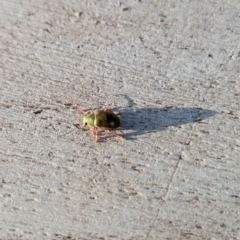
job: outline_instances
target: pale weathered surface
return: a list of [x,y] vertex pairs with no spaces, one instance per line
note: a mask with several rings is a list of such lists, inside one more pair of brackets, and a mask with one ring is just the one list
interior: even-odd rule
[[[240,87],[239,83],[240,65],[240,0],[223,1],[152,1],[91,1],[64,0],[60,1],[0,0],[0,40],[1,44],[0,73],[0,141],[0,202],[1,206],[0,223],[0,239],[15,239],[240,239],[240,109]],[[73,124],[79,123],[81,117],[73,106],[69,96],[73,96],[85,108],[111,106],[122,112],[122,127],[127,140],[123,141],[114,137],[109,137],[96,144],[90,131],[78,130],[63,136],[59,136],[75,128]]]

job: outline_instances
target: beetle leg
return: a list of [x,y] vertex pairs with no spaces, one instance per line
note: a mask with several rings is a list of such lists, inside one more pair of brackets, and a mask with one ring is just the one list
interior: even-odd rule
[[125,140],[125,138],[121,135],[117,133],[114,131],[108,130],[110,129],[107,129],[103,130],[109,133],[111,133],[116,136],[122,139],[123,140]]
[[92,131],[95,138],[95,141],[98,142],[98,128],[95,126],[93,126]]
[[70,96],[70,97],[74,103],[77,108],[77,109],[79,113],[79,114],[83,114],[86,115],[92,112],[91,110],[89,111],[87,111],[80,107],[79,105],[75,100],[75,99]]
[[95,141],[96,142],[98,142],[98,130],[96,130]]
[[113,112],[111,108],[109,107],[107,107],[102,110],[105,112]]
[[94,138],[96,134],[95,127],[95,126],[93,126],[92,131]]
[[[111,108],[107,107],[102,110],[105,112],[109,112],[114,113]],[[120,111],[115,113],[116,115],[120,115],[121,114]]]

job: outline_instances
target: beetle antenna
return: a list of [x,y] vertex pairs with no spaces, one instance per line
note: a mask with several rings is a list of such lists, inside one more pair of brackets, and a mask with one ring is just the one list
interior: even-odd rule
[[72,129],[74,130],[71,130],[68,132],[58,136],[59,137],[65,136],[66,135],[72,132],[77,129],[82,129],[83,125],[81,128],[80,125],[81,124],[73,124],[75,128],[76,126],[76,128]]
[[76,130],[75,127],[74,129],[68,132],[58,136],[59,137],[57,138],[62,137]]

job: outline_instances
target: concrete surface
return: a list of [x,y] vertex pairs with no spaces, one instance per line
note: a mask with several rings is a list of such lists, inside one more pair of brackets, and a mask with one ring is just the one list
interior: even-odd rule
[[[1,0],[0,5],[0,52],[0,138],[0,202],[1,206],[0,223],[0,239],[174,239],[240,239],[240,107],[240,87],[239,83],[240,65],[240,0],[200,1],[176,0],[160,1],[113,1],[63,0],[59,1]],[[75,128],[82,119],[68,96],[74,97],[84,108],[114,107],[122,112],[122,133],[127,137],[126,141],[107,135],[99,143],[95,143],[90,131]]]

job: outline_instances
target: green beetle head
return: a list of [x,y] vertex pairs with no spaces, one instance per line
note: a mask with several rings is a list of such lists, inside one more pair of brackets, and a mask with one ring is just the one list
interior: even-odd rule
[[90,114],[88,115],[83,117],[83,122],[85,126],[88,125],[89,126],[93,126],[94,125],[95,115],[94,114]]

